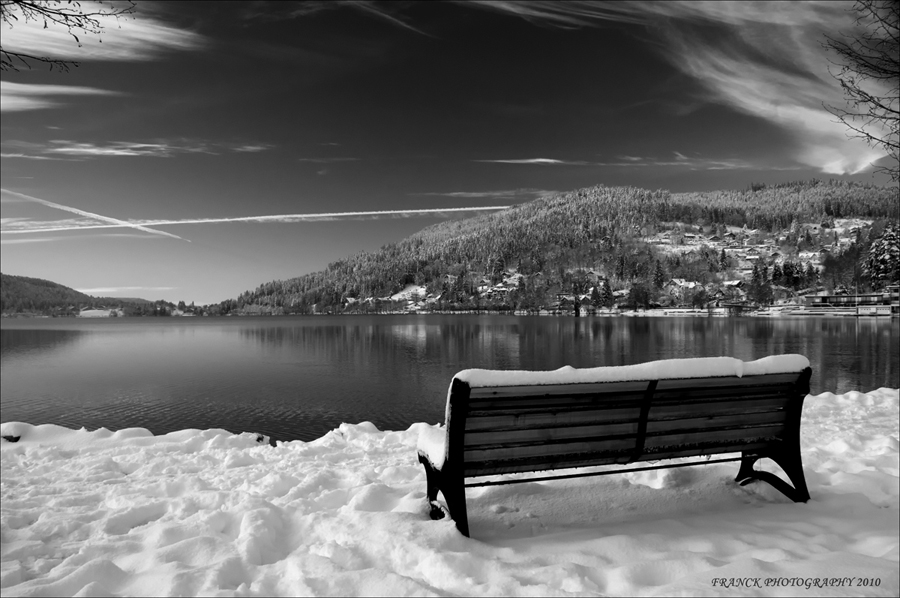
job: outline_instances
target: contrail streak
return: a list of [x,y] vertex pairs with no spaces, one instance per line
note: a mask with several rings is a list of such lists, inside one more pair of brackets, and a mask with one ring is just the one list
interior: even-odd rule
[[[35,202],[53,208],[77,214],[86,217],[111,223],[103,226],[107,228],[118,227],[125,227],[132,228],[153,234],[165,236],[189,242],[191,241],[167,232],[146,228],[145,226],[89,212],[75,208],[62,205],[46,200],[23,194],[2,189],[3,192],[25,200]],[[64,228],[58,228],[55,230],[73,230],[79,227],[66,227]]]
[[[127,222],[94,215],[89,216],[116,223],[79,226],[51,227],[24,230],[2,230],[2,234],[23,234],[81,230],[121,228],[125,227],[136,228],[159,234],[168,234],[143,227],[184,224],[199,224],[245,222],[280,222],[284,223],[359,217],[397,217],[462,212],[485,211],[494,211],[506,209],[510,206],[488,206],[486,207],[466,207],[402,210],[367,211],[307,214],[293,214],[221,218],[208,218]],[[66,208],[53,204],[53,207],[75,211],[71,208]],[[81,215],[89,215],[89,213],[78,211]],[[38,200],[42,203],[51,203]]]

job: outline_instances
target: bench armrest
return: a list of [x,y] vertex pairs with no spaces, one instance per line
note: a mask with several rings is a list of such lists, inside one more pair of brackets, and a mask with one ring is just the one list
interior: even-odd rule
[[442,426],[438,427],[424,426],[420,428],[417,446],[418,453],[426,458],[436,470],[441,470],[445,461],[446,455],[446,429]]

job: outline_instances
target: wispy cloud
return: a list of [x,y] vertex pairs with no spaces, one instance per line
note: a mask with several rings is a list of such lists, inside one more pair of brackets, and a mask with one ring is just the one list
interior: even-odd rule
[[[121,221],[81,211],[75,213],[111,222],[107,224],[94,224],[87,222],[59,225],[55,222],[47,223],[42,227],[37,227],[33,221],[26,224],[12,223],[8,226],[4,226],[0,232],[4,234],[25,234],[59,232],[63,231],[130,228],[181,238],[147,228],[151,227],[170,225],[254,222],[259,223],[289,223],[351,219],[367,219],[406,218],[428,216],[448,217],[453,214],[503,210],[510,206],[484,206],[480,207],[464,207],[371,211],[274,215],[220,218],[178,219],[166,220],[143,220]],[[76,210],[55,204],[51,206],[72,211]]]
[[[127,16],[119,19],[107,19],[100,35],[84,35],[75,40],[65,27],[45,27],[42,20],[19,20],[13,28],[3,27],[3,45],[5,50],[47,57],[54,59],[82,61],[138,61],[151,60],[168,51],[186,51],[201,48],[206,44],[205,38],[197,33],[171,26],[145,14],[134,17]],[[88,8],[93,3],[82,3],[83,8]]]
[[[647,157],[629,156],[618,156],[615,161],[562,160],[538,158],[534,159],[508,159],[486,160],[473,160],[477,162],[530,165],[557,165],[580,166],[623,167],[648,167],[652,166],[688,168],[694,170],[720,170],[773,168],[768,166],[763,166],[739,159],[714,159],[699,157],[689,157],[677,151],[673,152],[674,159],[663,159]],[[796,167],[787,167],[788,170]]]
[[424,35],[431,37],[431,35],[419,29],[414,27],[407,22],[389,12],[384,5],[365,0],[350,0],[346,3],[359,10],[382,19],[396,26]]
[[193,146],[179,146],[163,142],[159,143],[143,143],[118,141],[101,144],[63,140],[52,140],[50,143],[55,145],[44,150],[45,153],[78,156],[138,156],[169,157],[181,153],[211,153],[205,145]]
[[673,158],[668,158],[629,156],[617,156],[615,162],[597,162],[593,164],[600,166],[635,168],[650,167],[667,167],[694,170],[794,170],[802,167],[791,165],[781,166],[763,165],[736,158],[710,158],[699,156],[688,156],[677,151],[672,151]]
[[55,157],[36,155],[32,155],[20,153],[5,153],[0,153],[0,158],[15,159],[44,160],[67,161],[71,159]]
[[[101,234],[77,235],[64,235],[45,237],[30,238],[0,239],[0,245],[13,245],[31,243],[38,243],[68,241],[83,241],[89,239],[109,239],[113,238],[120,239],[122,238],[147,240],[152,239],[160,239],[160,235],[134,234],[110,233],[99,233]],[[37,222],[31,221],[26,224],[40,229],[39,225],[46,226],[47,222]],[[61,221],[54,221],[54,224],[58,226]]]
[[73,156],[81,159],[99,157],[146,157],[169,158],[180,155],[193,154],[219,155],[230,152],[241,153],[258,153],[272,149],[274,145],[262,143],[230,143],[181,138],[183,139],[158,139],[143,141],[114,141],[101,143],[64,140],[52,140],[45,144],[20,144],[33,153],[15,152],[4,153],[2,157],[39,160],[64,159],[58,156]]
[[245,145],[241,145],[233,147],[232,150],[233,151],[241,153],[256,153],[272,149],[273,146],[268,144],[249,144]]
[[674,66],[703,84],[710,100],[720,102],[773,123],[792,134],[798,145],[794,158],[800,163],[818,168],[827,173],[842,174],[860,172],[885,155],[884,151],[870,148],[861,140],[847,138],[847,129],[823,108],[823,104],[842,106],[844,102],[841,88],[828,72],[828,57],[820,45],[825,33],[852,32],[855,26],[849,4],[840,2],[626,2],[476,1],[461,4],[517,16],[533,22],[566,27],[585,27],[608,21],[638,24],[654,29],[662,43],[663,54]]
[[12,245],[36,243],[40,243],[58,241],[67,237],[42,237],[40,238],[9,239],[0,239],[0,245]]
[[520,164],[553,165],[586,165],[591,164],[588,162],[563,160],[543,158],[533,158],[529,159],[493,159],[473,160],[474,162],[491,163]]
[[122,95],[118,92],[82,86],[27,84],[4,81],[0,81],[0,112],[12,112],[53,108],[63,105],[63,103],[52,98],[63,96],[107,96]]
[[297,161],[318,164],[328,164],[346,162],[358,161],[358,158],[348,157],[325,157],[323,158],[298,158]]
[[405,3],[397,2],[392,3],[376,2],[369,0],[307,0],[303,2],[287,4],[292,8],[288,13],[279,14],[271,10],[261,11],[251,7],[244,13],[245,18],[270,21],[282,18],[299,18],[308,17],[327,10],[332,10],[344,7],[351,8],[384,21],[390,24],[425,36],[434,37],[428,33],[415,27],[401,17],[396,7],[402,8]]
[[[131,228],[155,235],[160,235],[186,241],[187,240],[173,234],[148,228],[142,225],[128,222],[114,218],[93,213],[60,204],[43,199],[11,191],[4,189],[0,189],[2,193],[8,195],[24,200],[40,204],[45,206],[72,213],[88,218],[92,218],[116,227],[126,227]],[[77,228],[63,228],[55,230],[74,230]]]

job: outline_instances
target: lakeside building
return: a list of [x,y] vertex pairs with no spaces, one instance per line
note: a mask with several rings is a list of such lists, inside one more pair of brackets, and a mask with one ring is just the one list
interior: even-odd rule
[[804,304],[805,310],[826,313],[851,311],[858,315],[900,315],[900,285],[890,285],[882,292],[876,293],[845,295],[808,295],[804,297]]
[[119,315],[116,309],[83,309],[75,317],[88,318],[101,318],[116,317]]

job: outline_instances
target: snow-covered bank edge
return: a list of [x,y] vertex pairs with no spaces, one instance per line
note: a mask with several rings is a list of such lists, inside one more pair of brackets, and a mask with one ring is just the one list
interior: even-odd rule
[[[735,463],[573,480],[473,489],[467,492],[472,540],[460,536],[451,521],[430,521],[425,507],[423,470],[415,458],[415,441],[428,424],[415,424],[407,430],[380,432],[371,424],[343,425],[315,441],[266,445],[254,434],[233,435],[223,430],[186,430],[157,437],[142,429],[88,432],[10,422],[0,426],[0,435],[20,436],[18,443],[0,442],[2,461],[0,523],[3,595],[804,595],[897,595],[900,556],[899,390],[881,389],[868,393],[824,394],[807,397],[802,428],[803,460],[812,501],[796,505],[765,484],[734,485]],[[870,585],[829,585],[814,581],[844,578]],[[764,585],[770,579],[804,580],[801,585]],[[721,580],[744,580],[749,586],[721,586]]]

